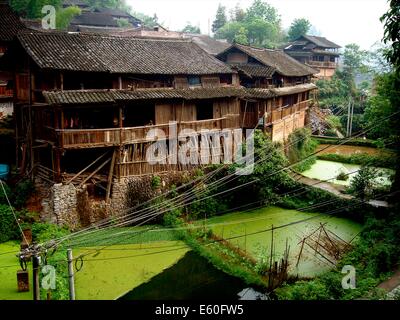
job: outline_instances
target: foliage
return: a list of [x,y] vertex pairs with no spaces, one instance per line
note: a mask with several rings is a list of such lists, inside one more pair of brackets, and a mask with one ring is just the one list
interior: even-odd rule
[[161,185],[161,178],[158,176],[156,175],[152,177],[151,182],[151,186],[153,190],[159,188]]
[[9,206],[7,205],[0,204],[0,243],[10,240],[18,239],[19,233],[18,227],[15,221],[15,219]]
[[394,97],[400,95],[400,89],[395,85],[399,80],[399,76],[394,72],[386,74],[380,75],[375,78],[375,95],[370,98],[367,102],[365,110],[365,121],[367,126],[372,129],[368,133],[371,138],[385,138],[394,141],[398,133],[397,129],[398,125],[396,117],[389,117],[399,110],[397,105],[393,104]]
[[216,15],[215,19],[212,24],[212,32],[214,33],[218,31],[219,29],[225,25],[227,21],[226,12],[226,8],[220,4],[219,4]]
[[311,166],[316,160],[315,156],[308,157],[315,151],[317,144],[315,140],[311,139],[311,131],[307,128],[300,128],[291,133],[288,138],[288,147],[289,145],[288,154],[288,158],[291,164],[298,162],[304,159],[309,158],[308,159],[299,163],[294,166],[294,169],[298,171],[303,171],[308,170]]
[[12,9],[22,16],[27,18],[32,19],[40,18],[44,16],[41,11],[43,6],[48,5],[53,5],[56,9],[61,8],[62,0],[10,0],[10,5]]
[[32,233],[33,241],[39,243],[45,242],[55,238],[59,238],[69,234],[70,232],[68,228],[66,227],[61,227],[55,224],[43,223],[33,223],[31,227],[32,231]]
[[159,25],[158,18],[156,14],[155,14],[152,16],[147,15],[140,12],[133,11],[132,14],[133,16],[142,21],[143,26],[150,28],[153,28]]
[[56,14],[56,25],[57,29],[59,29],[66,30],[69,26],[74,17],[81,14],[81,10],[79,7],[75,6],[70,6],[70,7],[58,9]]
[[319,154],[317,159],[324,160],[345,163],[362,165],[367,166],[371,166],[389,168],[395,168],[396,164],[396,160],[394,156],[389,154],[387,155],[371,155],[363,153],[353,154],[347,156],[339,154]]
[[266,47],[275,47],[283,42],[281,23],[280,17],[276,9],[267,3],[260,0],[254,0],[251,6],[245,11],[237,5],[231,15],[231,20],[220,26],[215,32],[215,38],[226,39],[230,42],[234,42],[235,41],[242,44],[248,44],[253,46]]
[[15,207],[19,209],[23,207],[28,199],[34,191],[34,185],[32,181],[28,179],[24,179],[26,180],[23,180],[18,183],[17,184],[14,189],[13,204]]
[[[292,285],[287,284],[283,287],[276,290],[275,293],[279,299],[321,299],[340,299],[345,300],[361,298],[376,299],[383,299],[383,292],[375,287],[382,281],[385,280],[390,273],[399,263],[400,251],[400,239],[398,235],[400,231],[400,219],[397,213],[400,208],[394,207],[382,212],[382,209],[375,212],[367,212],[367,217],[365,221],[364,227],[353,250],[346,254],[335,269],[324,274],[310,281],[299,281]],[[350,290],[344,290],[341,286],[341,280],[343,276],[340,271],[344,265],[352,265],[357,269],[356,289]]]
[[370,199],[373,194],[374,188],[375,186],[374,181],[378,176],[378,172],[376,168],[366,166],[362,166],[358,173],[352,180],[348,191],[358,198],[362,200],[366,200]]
[[390,0],[390,7],[388,11],[380,18],[381,22],[384,22],[384,43],[391,43],[392,47],[387,51],[385,55],[388,61],[392,64],[399,70],[400,64],[400,22],[399,20],[400,4],[398,0]]
[[288,36],[290,41],[294,41],[295,40],[301,36],[306,35],[311,27],[311,23],[307,19],[303,18],[299,18],[294,20],[291,25],[288,32]]
[[118,18],[120,19],[116,19],[117,25],[122,28],[132,27],[132,25],[127,19],[123,18]]
[[187,33],[196,34],[200,34],[201,32],[201,31],[199,26],[195,26],[193,25],[189,22],[188,21],[186,25],[182,30],[182,32]]
[[337,175],[336,179],[338,180],[345,181],[347,181],[349,179],[349,175],[346,173],[342,171]]

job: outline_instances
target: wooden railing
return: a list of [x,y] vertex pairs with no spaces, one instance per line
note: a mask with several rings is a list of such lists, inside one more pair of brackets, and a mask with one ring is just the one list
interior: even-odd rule
[[303,111],[307,109],[309,104],[312,99],[310,99],[298,103],[289,107],[284,107],[277,110],[273,110],[272,113],[267,114],[267,125],[271,124],[275,122],[283,119],[297,112]]
[[12,98],[13,94],[13,90],[11,89],[6,89],[8,88],[4,86],[0,86],[0,96],[11,96]]
[[314,61],[310,60],[307,64],[312,67],[323,68],[336,68],[338,66],[337,63],[328,61]]
[[[150,130],[159,129],[163,131],[165,138],[169,138],[169,124],[163,124],[157,125],[134,127],[98,129],[71,129],[55,130],[58,137],[59,145],[64,148],[84,148],[121,145],[144,142],[148,141],[148,134]],[[234,128],[239,127],[238,122],[239,115],[229,115],[223,118],[195,121],[176,122],[177,132],[178,133],[185,129],[191,129],[197,132],[205,129],[212,130],[220,130],[224,128]],[[159,137],[154,137],[154,140],[161,138]]]

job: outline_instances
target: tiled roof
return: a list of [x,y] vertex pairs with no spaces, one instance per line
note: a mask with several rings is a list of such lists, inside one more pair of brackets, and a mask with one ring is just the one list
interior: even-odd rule
[[40,68],[47,69],[120,73],[141,74],[195,74],[199,75],[228,73],[232,73],[230,67],[205,52],[192,42],[185,40],[166,40],[108,36],[106,35],[59,32],[32,32],[19,35],[19,39],[22,45]]
[[115,103],[119,101],[129,101],[155,99],[182,99],[187,100],[206,99],[230,97],[244,96],[246,91],[242,88],[228,87],[221,87],[217,88],[206,88],[184,89],[162,88],[127,90],[78,90],[56,91],[44,91],[43,94],[47,103],[51,105],[64,105],[85,104],[108,103]]
[[209,99],[234,97],[245,98],[263,99],[315,89],[317,87],[312,84],[305,84],[292,87],[279,88],[275,89],[252,88],[234,87],[203,88],[185,89],[162,88],[127,90],[76,90],[54,91],[44,91],[43,95],[46,101],[50,105],[73,105],[96,104],[112,104],[121,101],[125,102],[129,101],[167,99],[181,99],[186,100]]
[[12,11],[8,4],[4,2],[0,2],[0,41],[10,41],[21,31],[25,29],[24,24],[20,20],[18,16]]
[[266,66],[272,67],[280,74],[286,76],[303,76],[310,75],[318,73],[318,71],[303,64],[299,62],[285,53],[281,50],[274,50],[241,45],[235,44],[229,48],[222,53],[218,55],[220,57],[230,50],[235,48],[245,53],[258,61]]
[[269,66],[253,64],[230,64],[232,68],[233,68],[244,73],[248,76],[253,77],[264,77],[271,78],[273,74],[276,70],[275,68]]
[[108,27],[117,27],[119,26],[116,20],[114,20],[112,16],[108,14],[97,12],[83,12],[83,13],[74,17],[71,22],[71,25],[87,25],[91,26]]
[[324,37],[314,36],[308,35],[304,35],[303,38],[304,38],[315,44],[319,47],[328,48],[340,48],[342,47],[329,40]]
[[198,44],[197,45],[208,53],[213,55],[217,55],[225,50],[231,46],[232,45],[227,42],[223,42],[225,41],[218,40],[206,35],[186,34],[185,33],[185,37],[188,37],[192,39],[194,43]]

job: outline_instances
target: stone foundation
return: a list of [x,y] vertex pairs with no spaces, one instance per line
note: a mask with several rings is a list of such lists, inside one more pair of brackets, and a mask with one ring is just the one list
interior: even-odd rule
[[154,175],[127,177],[113,180],[112,192],[109,204],[105,204],[105,200],[90,198],[86,187],[78,188],[71,184],[55,184],[46,186],[40,179],[36,179],[35,186],[41,190],[47,190],[47,193],[43,195],[41,217],[43,221],[56,223],[59,225],[65,225],[74,230],[79,228],[88,226],[96,222],[110,217],[123,215],[127,210],[147,201],[169,190],[172,185],[180,185],[189,181],[193,174],[189,172],[171,172]]

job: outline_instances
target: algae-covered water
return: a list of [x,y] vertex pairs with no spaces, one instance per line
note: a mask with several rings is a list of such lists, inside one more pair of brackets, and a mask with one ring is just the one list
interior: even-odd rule
[[[352,180],[358,173],[361,167],[360,165],[343,163],[331,161],[321,160],[317,160],[310,169],[303,172],[301,174],[309,178],[321,180],[327,180],[331,183],[347,186],[349,186]],[[376,183],[383,186],[391,184],[390,176],[395,172],[391,169],[383,168],[377,168],[378,172],[380,176],[376,178]],[[350,177],[346,180],[339,180],[335,178],[341,173],[345,173]]]
[[[276,261],[282,256],[285,249],[287,238],[290,248],[290,274],[311,277],[330,269],[332,265],[317,255],[308,248],[304,248],[298,267],[295,267],[301,246],[300,243],[304,236],[308,235],[317,229],[321,223],[327,223],[325,227],[346,241],[352,240],[361,230],[361,225],[350,220],[317,213],[310,213],[270,206],[268,207],[248,212],[238,212],[208,219],[208,224],[213,230],[217,234],[230,241],[234,244],[245,250],[257,259],[264,257],[270,256],[271,246],[271,232],[262,232],[262,230],[268,229],[274,226],[274,228],[293,223],[292,225],[274,230],[274,249]],[[309,220],[299,223],[294,223],[308,218]]]

